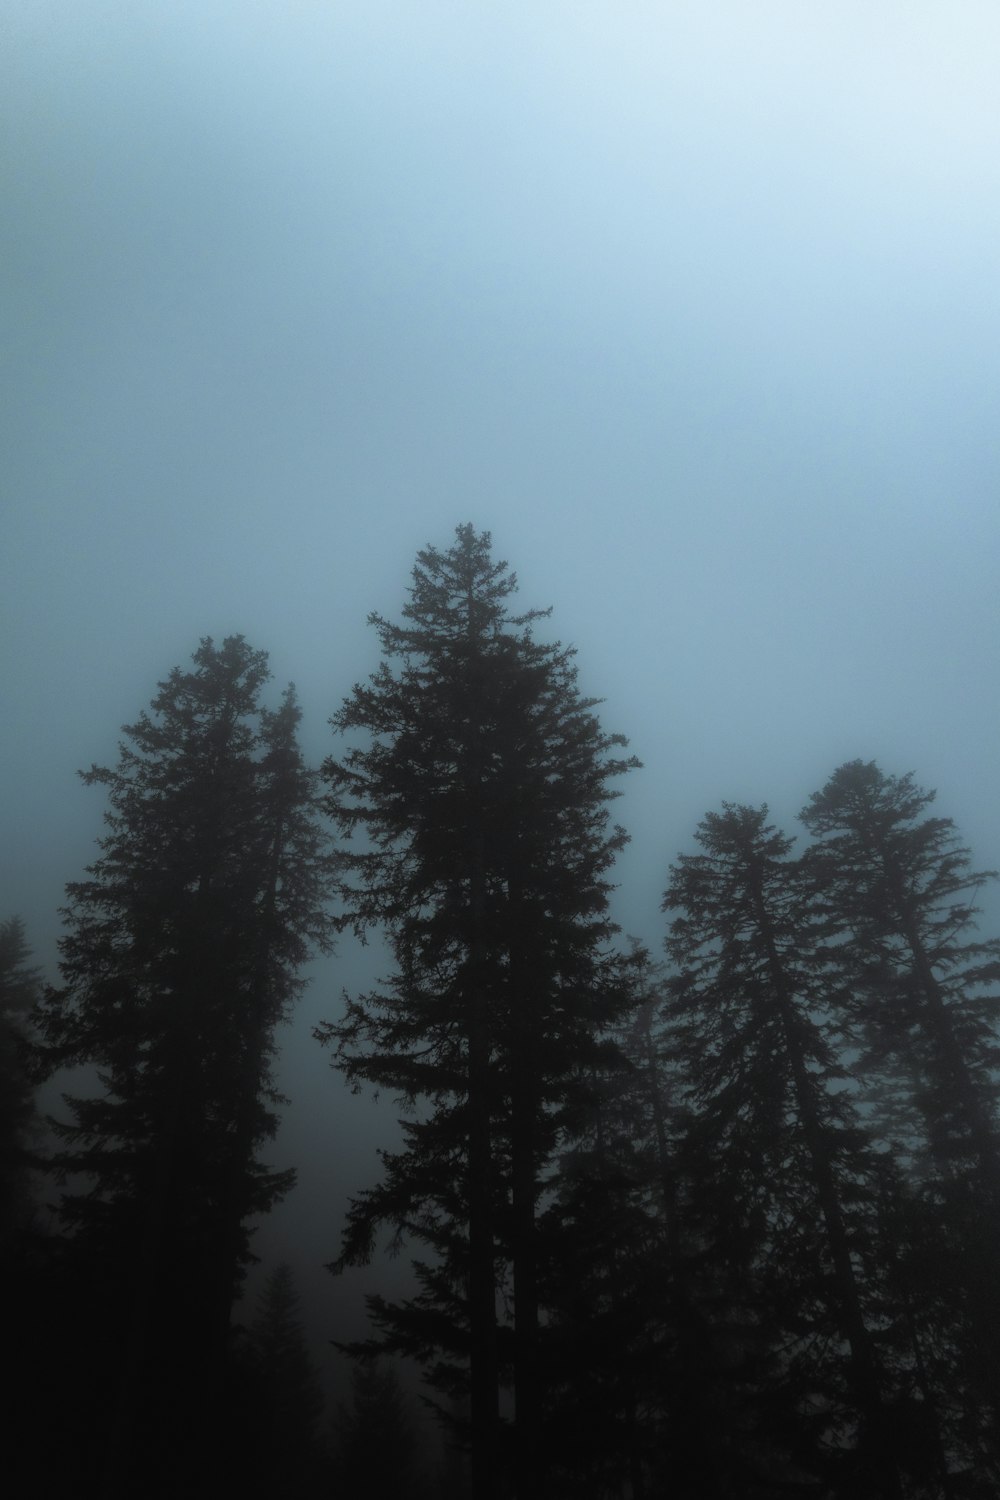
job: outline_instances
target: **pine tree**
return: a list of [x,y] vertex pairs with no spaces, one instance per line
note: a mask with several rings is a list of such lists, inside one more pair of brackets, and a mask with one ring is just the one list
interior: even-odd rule
[[165,1472],[179,1462],[171,1421],[183,1430],[194,1407],[212,1408],[224,1364],[230,1312],[249,1254],[246,1220],[267,1209],[290,1187],[294,1174],[263,1166],[256,1153],[277,1127],[272,1070],[275,1028],[288,1014],[302,984],[297,970],[313,947],[328,947],[330,860],[315,814],[313,781],[294,744],[299,712],[291,689],[273,714],[260,705],[268,659],[237,635],[217,647],[207,638],[194,655],[193,670],[173,669],[145,714],[125,729],[116,768],[93,767],[82,779],[108,788],[107,830],[87,879],[69,884],[60,962],[65,988],[49,992],[39,1012],[46,1067],[96,1064],[104,1093],[67,1099],[72,1118],[57,1125],[64,1144],[55,1165],[87,1189],[64,1194],[63,1213],[79,1256],[90,1255],[106,1310],[106,1337],[120,1371],[105,1490],[128,1485],[127,1449],[140,1419],[148,1425],[144,1443],[163,1442]]
[[876,1355],[872,1326],[879,1312],[865,1270],[867,1232],[862,1212],[874,1179],[875,1161],[844,1084],[845,1070],[822,1027],[824,962],[808,907],[808,890],[790,853],[791,842],[767,823],[767,810],[724,804],[724,812],[706,816],[696,836],[704,852],[679,858],[664,900],[664,908],[676,911],[667,947],[679,970],[672,1010],[679,1055],[687,1070],[693,1113],[691,1146],[706,1165],[693,1212],[702,1219],[725,1310],[737,1335],[753,1353],[752,1369],[761,1404],[758,1438],[772,1428],[777,1452],[833,1476],[846,1443],[856,1449],[845,1493],[898,1497],[901,1487],[887,1400],[887,1377]]
[[979,894],[994,872],[977,872],[950,819],[927,815],[935,795],[917,786],[912,775],[888,776],[873,762],[854,761],[840,767],[800,815],[815,839],[806,863],[827,927],[830,957],[838,972],[841,1021],[859,1037],[856,1070],[865,1085],[872,1113],[908,1168],[908,1183],[894,1198],[898,1224],[909,1232],[895,1235],[894,1271],[921,1358],[924,1405],[939,1411],[950,1462],[956,1473],[979,1473],[992,1489],[1000,1482],[1000,1141],[997,1126],[997,1068],[1000,1063],[1000,941],[976,935]]
[[923,816],[936,795],[916,786],[912,775],[886,777],[874,763],[855,761],[841,766],[800,815],[815,840],[808,864],[828,918],[850,940],[838,953],[855,1014],[864,1026],[873,1056],[906,1068],[933,1157],[942,1171],[972,1171],[993,1202],[1000,1202],[1000,1140],[997,1133],[995,1072],[1000,1061],[997,1020],[1000,1003],[1000,941],[973,938],[981,888],[996,872],[976,872],[949,819]]
[[364,1496],[369,1500],[414,1500],[426,1492],[419,1472],[420,1458],[416,1430],[403,1387],[394,1368],[371,1358],[357,1362],[352,1372],[349,1398],[339,1404],[333,1425],[331,1493]]
[[262,1497],[285,1496],[291,1500],[320,1493],[321,1460],[318,1432],[325,1402],[318,1372],[307,1345],[305,1330],[299,1316],[299,1299],[291,1267],[282,1262],[271,1271],[258,1298],[256,1313],[247,1332],[245,1355],[248,1367],[250,1390],[241,1394],[238,1429],[246,1470],[239,1492]]
[[496,1308],[500,1280],[510,1268],[514,1307],[513,1353],[519,1495],[534,1492],[540,1400],[535,1386],[539,1329],[537,1208],[543,1177],[580,1096],[582,1074],[599,1049],[601,1028],[629,1001],[621,963],[609,950],[608,871],[626,835],[608,824],[609,781],[636,763],[614,753],[625,741],[600,729],[592,701],[579,695],[571,650],[536,642],[531,629],[540,612],[514,616],[507,605],[517,581],[491,554],[489,536],[462,525],[448,553],[429,547],[419,554],[400,626],[373,614],[384,660],[368,685],[358,685],[333,722],[343,732],[362,731],[367,741],[324,767],[332,788],[329,807],[345,833],[364,832],[365,846],[349,855],[345,897],[359,928],[385,923],[397,965],[384,991],[351,1002],[344,1022],[326,1029],[348,1080],[390,1087],[421,1111],[404,1125],[405,1151],[385,1157],[385,1181],[353,1204],[342,1261],[368,1256],[379,1222],[430,1246],[421,1295],[410,1308],[376,1308],[396,1348],[412,1342],[430,1362],[436,1348],[469,1364],[474,1493],[490,1495],[497,1465],[498,1389],[507,1338],[498,1339]]

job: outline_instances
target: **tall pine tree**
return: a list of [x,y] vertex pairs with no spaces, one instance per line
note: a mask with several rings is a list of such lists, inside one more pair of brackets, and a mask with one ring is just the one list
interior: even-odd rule
[[845,1070],[823,1027],[825,962],[800,869],[790,857],[791,842],[767,823],[767,810],[725,804],[723,813],[707,815],[696,835],[703,852],[679,857],[663,904],[675,912],[667,947],[679,970],[672,1009],[677,1051],[687,1070],[693,1114],[690,1148],[703,1159],[704,1174],[694,1206],[710,1249],[709,1275],[718,1278],[724,1314],[755,1355],[750,1367],[759,1405],[758,1442],[771,1428],[772,1454],[760,1448],[757,1462],[772,1466],[775,1452],[835,1479],[839,1493],[894,1498],[902,1493],[884,1372],[877,1357],[873,1328],[879,1309],[866,1278],[864,1207],[877,1164],[844,1085]]
[[[407,1306],[374,1305],[387,1344],[439,1365],[438,1382],[453,1395],[468,1361],[474,1494],[491,1495],[498,1462],[498,1389],[508,1360],[514,1365],[517,1493],[534,1494],[540,1466],[538,1201],[557,1144],[572,1126],[584,1079],[605,1027],[629,1001],[624,966],[610,950],[609,869],[627,836],[609,823],[610,782],[636,763],[620,754],[623,738],[602,732],[591,701],[578,691],[572,652],[532,635],[539,611],[515,616],[508,605],[517,580],[491,553],[489,536],[465,525],[448,552],[429,547],[419,554],[401,625],[374,614],[384,660],[368,684],[357,686],[333,721],[338,731],[363,734],[362,743],[324,767],[332,788],[328,806],[345,833],[362,833],[362,846],[349,854],[345,897],[359,929],[382,922],[390,935],[396,966],[384,990],[353,1001],[343,1022],[325,1029],[348,1080],[388,1087],[420,1110],[404,1124],[405,1150],[385,1156],[385,1179],[353,1204],[341,1260],[365,1259],[381,1222],[429,1246],[420,1295]],[[513,1334],[497,1327],[497,1302],[509,1272],[514,1310]]]
[[332,868],[325,835],[315,815],[315,787],[294,740],[299,714],[292,689],[273,713],[261,705],[268,659],[238,636],[201,643],[190,670],[174,669],[137,723],[125,727],[116,768],[93,767],[82,779],[108,789],[107,831],[87,879],[70,884],[61,949],[64,989],[47,993],[39,1014],[45,1066],[94,1065],[102,1092],[66,1099],[72,1116],[57,1126],[64,1145],[55,1164],[72,1182],[62,1207],[78,1257],[90,1256],[104,1314],[114,1417],[106,1448],[105,1493],[155,1484],[135,1463],[159,1464],[165,1493],[184,1460],[178,1436],[210,1422],[222,1381],[231,1308],[249,1255],[247,1220],[270,1207],[290,1186],[294,1173],[273,1171],[257,1155],[277,1124],[273,1034],[301,989],[300,965],[312,950],[330,945],[327,906]]
[[997,1125],[997,1070],[1000,1063],[1000,941],[977,935],[978,900],[994,872],[977,871],[951,820],[929,814],[935,794],[917,786],[912,775],[888,776],[874,763],[857,760],[840,766],[800,815],[815,839],[805,861],[829,937],[829,956],[837,970],[841,1023],[859,1038],[856,1069],[870,1101],[869,1110],[909,1168],[905,1192],[895,1194],[894,1274],[921,1357],[923,1400],[939,1411],[950,1465],[965,1484],[975,1474],[992,1491],[1000,1481],[1000,1141]]
[[882,1059],[906,1070],[926,1133],[928,1149],[942,1171],[971,1173],[993,1204],[1000,1206],[1000,1139],[997,1134],[995,1073],[1000,1061],[1000,940],[976,937],[977,904],[985,883],[996,878],[994,871],[976,871],[950,820],[926,815],[935,795],[916,786],[912,775],[888,777],[873,763],[854,761],[841,766],[800,815],[815,840],[807,864],[833,931],[849,939],[837,952],[855,1018],[861,1021],[874,1060]]

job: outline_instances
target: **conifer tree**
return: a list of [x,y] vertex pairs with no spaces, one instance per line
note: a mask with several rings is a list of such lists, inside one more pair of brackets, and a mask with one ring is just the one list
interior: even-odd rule
[[55,1165],[72,1179],[62,1210],[79,1258],[90,1255],[118,1397],[103,1403],[114,1411],[104,1490],[129,1489],[129,1445],[163,1463],[165,1477],[180,1461],[171,1423],[186,1432],[190,1413],[200,1406],[210,1414],[224,1366],[230,1312],[249,1254],[246,1220],[271,1206],[290,1186],[294,1173],[274,1171],[257,1157],[278,1122],[272,1068],[275,1026],[288,1015],[302,984],[298,971],[311,949],[328,947],[330,858],[314,808],[315,789],[294,742],[299,713],[292,689],[273,713],[260,704],[268,658],[235,635],[220,646],[203,639],[190,670],[173,669],[146,712],[124,730],[116,768],[92,767],[83,782],[107,788],[106,832],[87,879],[70,883],[61,950],[62,990],[48,992],[39,1010],[43,1066],[96,1065],[103,1092],[66,1099],[72,1116],[56,1125],[63,1144]]
[[394,1367],[374,1359],[362,1359],[352,1369],[349,1398],[340,1402],[333,1421],[331,1492],[363,1496],[370,1500],[415,1500],[427,1493],[420,1470],[420,1452],[416,1429],[405,1391]]
[[[696,836],[703,853],[679,857],[663,905],[677,911],[666,947],[679,969],[672,1009],[677,1051],[688,1073],[693,1120],[689,1141],[705,1165],[691,1209],[711,1247],[710,1270],[721,1279],[722,1306],[736,1337],[754,1354],[750,1366],[759,1401],[756,1464],[793,1461],[834,1478],[843,1493],[891,1498],[903,1493],[889,1412],[888,1377],[877,1356],[871,1327],[879,1311],[866,1270],[864,1206],[874,1180],[875,1160],[843,1084],[845,1071],[822,1026],[824,964],[798,865],[789,858],[791,842],[767,823],[767,810],[725,804],[723,813],[707,815]],[[841,1457],[853,1447],[854,1456],[845,1477]],[[770,1428],[773,1451],[760,1444]]]
[[995,1072],[1000,1061],[997,1019],[1000,1008],[1000,940],[975,937],[978,898],[985,882],[996,879],[995,871],[975,871],[950,819],[924,816],[936,796],[916,786],[912,775],[888,777],[873,763],[854,761],[841,766],[800,815],[815,840],[808,857],[809,869],[829,922],[850,940],[836,951],[845,981],[844,994],[872,1049],[869,1063],[882,1059],[906,1068],[932,1156],[942,1171],[972,1171],[992,1202],[1000,1205],[1000,1139],[997,1132]]
[[240,1491],[262,1497],[284,1496],[297,1500],[320,1493],[321,1458],[318,1432],[325,1402],[318,1371],[307,1344],[305,1329],[299,1317],[300,1301],[291,1267],[282,1262],[269,1273],[257,1301],[256,1313],[246,1334],[251,1394],[241,1404],[242,1424],[236,1429],[242,1441],[246,1477]]
[[828,934],[830,960],[836,967],[841,1024],[857,1036],[861,1050],[855,1069],[863,1082],[872,1115],[908,1168],[908,1182],[894,1194],[893,1272],[920,1360],[922,1406],[937,1413],[949,1465],[965,1484],[972,1473],[994,1488],[1000,1481],[1000,1141],[997,1126],[1000,996],[1000,941],[977,935],[979,894],[995,872],[977,872],[950,819],[928,815],[935,794],[916,786],[913,775],[889,776],[872,761],[842,764],[800,815],[815,839],[805,861]]
[[629,1002],[622,964],[609,950],[608,871],[626,836],[609,822],[610,781],[636,763],[616,753],[625,741],[600,729],[593,701],[580,696],[571,650],[537,642],[531,629],[540,612],[511,613],[515,576],[491,555],[489,535],[462,525],[447,553],[430,546],[419,554],[401,625],[374,614],[384,661],[367,685],[358,685],[333,721],[338,731],[363,733],[364,742],[324,767],[332,787],[328,806],[345,833],[362,832],[365,845],[348,854],[344,895],[357,926],[386,925],[396,965],[383,991],[350,1002],[345,1021],[324,1030],[349,1081],[389,1087],[421,1111],[404,1123],[404,1151],[385,1156],[385,1180],[353,1204],[341,1262],[367,1257],[380,1222],[431,1247],[420,1294],[409,1307],[374,1306],[389,1343],[432,1361],[444,1351],[443,1385],[469,1360],[474,1494],[491,1495],[498,1461],[498,1390],[507,1337],[498,1340],[496,1298],[509,1268],[512,1279],[518,1494],[527,1498],[537,1480],[539,1291],[537,1208],[543,1178],[578,1103],[588,1062],[599,1053],[602,1028]]

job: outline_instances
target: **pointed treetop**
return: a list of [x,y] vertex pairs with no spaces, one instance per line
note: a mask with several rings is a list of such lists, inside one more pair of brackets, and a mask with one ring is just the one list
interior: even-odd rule
[[912,771],[898,777],[884,774],[875,762],[856,759],[838,767],[821,791],[814,793],[800,815],[801,819],[813,833],[829,832],[837,828],[854,829],[877,818],[886,822],[887,826],[912,820],[934,801],[937,792],[917,787]]
[[386,653],[404,655],[426,649],[432,641],[444,639],[484,640],[495,637],[512,628],[519,629],[550,614],[550,610],[532,610],[520,615],[509,614],[506,602],[518,587],[516,574],[510,570],[507,561],[493,558],[491,532],[478,532],[468,523],[456,527],[456,543],[446,551],[429,544],[418,553],[402,615],[409,625],[396,626],[374,611],[368,619],[378,630]]

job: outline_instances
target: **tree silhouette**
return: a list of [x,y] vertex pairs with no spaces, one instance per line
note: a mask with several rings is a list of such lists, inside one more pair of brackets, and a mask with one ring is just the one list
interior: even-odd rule
[[[726,1268],[729,1316],[745,1323],[745,1335],[756,1352],[754,1379],[769,1395],[779,1445],[784,1431],[788,1454],[832,1475],[845,1444],[855,1449],[846,1482],[854,1495],[900,1496],[901,1484],[886,1391],[871,1329],[878,1312],[866,1292],[864,1207],[875,1173],[874,1155],[844,1085],[845,1071],[823,1028],[825,967],[800,868],[789,857],[791,842],[767,823],[767,810],[725,804],[722,814],[708,814],[695,834],[703,853],[679,856],[663,904],[676,912],[666,946],[680,973],[673,986],[677,1052],[687,1071],[694,1113],[690,1143],[706,1162],[696,1211],[703,1215],[715,1269]],[[812,1425],[812,1445],[803,1438]]]
[[250,1389],[242,1394],[237,1427],[246,1471],[240,1490],[262,1497],[281,1495],[294,1499],[321,1493],[323,1464],[319,1438],[324,1399],[317,1368],[309,1352],[304,1328],[299,1316],[299,1298],[291,1268],[282,1262],[270,1272],[258,1297],[256,1311],[247,1333],[244,1354],[247,1363]]
[[[397,965],[383,992],[350,1001],[345,1021],[322,1030],[348,1080],[389,1087],[420,1110],[404,1122],[405,1150],[384,1156],[385,1181],[353,1202],[341,1263],[366,1259],[380,1222],[431,1247],[418,1297],[405,1307],[372,1304],[390,1346],[432,1361],[444,1351],[437,1383],[452,1397],[461,1364],[469,1363],[474,1493],[492,1495],[498,1463],[498,1384],[508,1359],[515,1375],[518,1495],[529,1496],[537,1479],[539,1292],[537,1212],[541,1183],[584,1092],[588,1063],[601,1053],[601,1031],[631,1000],[624,964],[609,950],[608,871],[626,835],[608,824],[609,781],[637,763],[615,753],[625,742],[600,730],[592,701],[579,695],[571,650],[536,642],[531,629],[540,612],[512,615],[508,605],[516,579],[491,556],[489,536],[462,525],[451,550],[420,552],[401,626],[374,615],[384,659],[368,685],[358,685],[333,722],[341,732],[363,732],[367,740],[324,768],[332,787],[329,808],[345,833],[362,832],[365,846],[347,855],[346,901],[359,928],[385,923]],[[513,1338],[498,1337],[496,1298],[509,1269],[514,1310]]]
[[394,1367],[367,1358],[356,1363],[352,1371],[349,1398],[339,1404],[333,1421],[331,1493],[365,1496],[369,1500],[405,1500],[427,1493],[420,1471],[420,1449],[407,1398]]
[[926,815],[935,795],[917,786],[912,775],[886,776],[875,763],[856,760],[840,767],[800,814],[815,841],[805,861],[829,934],[829,955],[838,972],[841,1016],[863,1045],[855,1068],[866,1088],[872,1114],[908,1168],[908,1183],[887,1208],[896,1225],[892,1263],[899,1294],[905,1298],[913,1348],[921,1350],[921,1394],[926,1412],[937,1411],[955,1473],[980,1472],[994,1488],[1000,1481],[1000,1143],[997,1128],[998,1014],[1000,1010],[1000,941],[976,936],[977,899],[994,872],[977,872],[950,819]]
[[79,1257],[89,1256],[105,1318],[113,1417],[106,1458],[105,1492],[134,1486],[133,1456],[149,1494],[157,1493],[149,1470],[158,1470],[165,1493],[213,1422],[228,1344],[230,1311],[248,1258],[247,1219],[268,1209],[290,1186],[294,1173],[273,1171],[256,1154],[275,1129],[274,1032],[303,986],[297,971],[313,947],[328,947],[330,858],[315,815],[313,782],[294,743],[299,713],[291,688],[274,713],[260,704],[268,660],[237,635],[217,647],[207,638],[195,653],[192,670],[174,669],[137,723],[126,727],[116,768],[92,768],[82,779],[108,789],[107,831],[87,879],[70,884],[60,962],[65,989],[48,993],[39,1011],[45,1065],[96,1064],[103,1093],[67,1099],[72,1118],[56,1126],[64,1143],[55,1165],[86,1187],[64,1194],[62,1211]]

